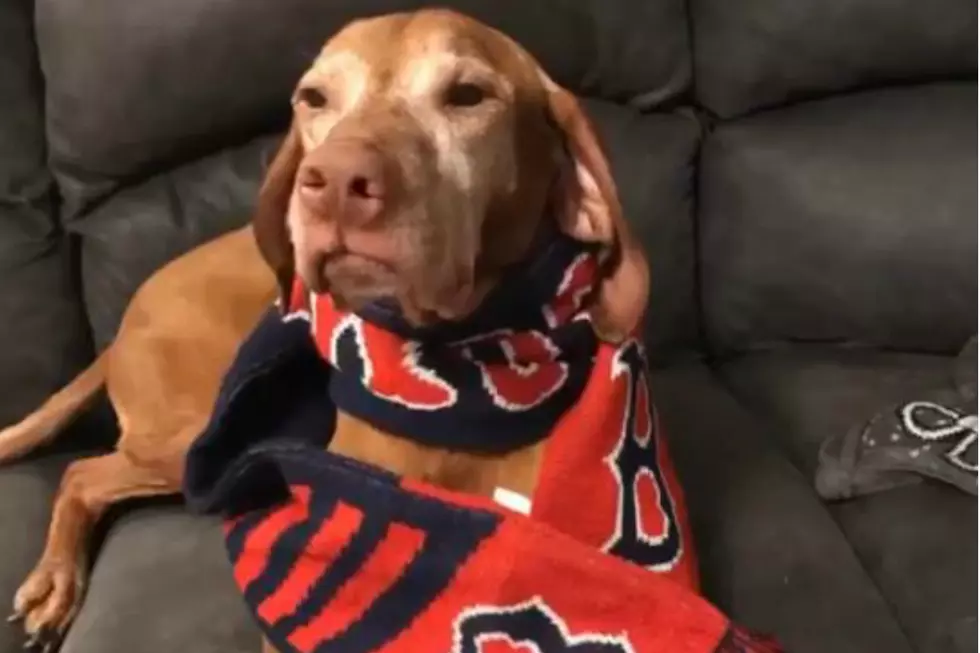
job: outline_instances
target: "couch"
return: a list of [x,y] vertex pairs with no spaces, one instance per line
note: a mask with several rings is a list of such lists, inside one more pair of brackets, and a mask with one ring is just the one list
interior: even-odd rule
[[[534,52],[556,79],[582,95],[608,147],[628,218],[648,249],[653,281],[645,337],[651,356],[656,404],[689,500],[706,595],[740,622],[774,633],[796,653],[949,653],[977,651],[977,498],[940,482],[923,482],[831,504],[818,498],[813,485],[820,443],[859,424],[882,406],[946,379],[957,351],[977,330],[977,3],[969,0],[484,0],[448,0],[450,4],[507,31]],[[287,125],[291,87],[325,38],[353,17],[417,6],[403,0],[171,0],[161,3],[120,0],[5,0],[0,15],[0,425],[16,421],[69,379],[110,342],[128,299],[143,279],[171,257],[247,221],[262,172]],[[258,635],[233,588],[217,522],[187,513],[175,500],[127,505],[112,513],[96,537],[88,598],[61,648],[66,653],[258,652]],[[110,448],[117,432],[104,400],[52,445],[0,470],[0,602],[8,601],[39,553],[60,474],[72,459]],[[0,627],[0,653],[22,650],[18,629]]]

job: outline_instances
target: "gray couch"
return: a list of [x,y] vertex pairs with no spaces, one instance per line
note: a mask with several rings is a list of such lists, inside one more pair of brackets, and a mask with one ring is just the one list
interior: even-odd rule
[[[977,499],[944,484],[927,482],[828,505],[817,497],[813,481],[820,443],[857,425],[891,402],[946,380],[955,353],[977,329],[977,3],[972,0],[458,0],[449,3],[501,27],[527,45],[559,80],[583,95],[610,149],[627,214],[648,248],[654,278],[646,337],[653,356],[655,396],[690,503],[707,596],[743,623],[776,633],[793,652],[877,653],[977,651]],[[287,119],[290,87],[325,37],[354,16],[416,5],[398,0],[167,0],[4,0],[0,16],[0,425],[16,420],[69,379],[111,339],[127,300],[144,277],[174,255],[246,221],[262,171]],[[257,652],[258,637],[232,587],[216,522],[187,514],[176,501],[128,506],[111,515],[98,539],[91,589],[63,648],[66,653]],[[52,496],[65,465],[78,455],[112,446],[113,416],[103,404],[79,421],[58,443],[0,471],[0,601],[8,601],[40,552]],[[21,650],[17,630],[0,627],[0,653]]]

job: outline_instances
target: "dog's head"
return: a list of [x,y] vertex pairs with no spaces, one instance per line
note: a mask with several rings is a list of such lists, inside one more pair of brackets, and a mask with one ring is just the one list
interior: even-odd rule
[[524,258],[543,219],[554,219],[562,230],[577,239],[606,244],[605,276],[592,307],[593,320],[599,334],[615,340],[630,332],[642,318],[648,287],[648,267],[624,220],[609,166],[591,126],[575,97],[555,84],[525,50],[501,32],[446,9],[370,18],[352,23],[332,38],[299,82],[292,99],[294,114],[291,129],[270,167],[260,193],[253,226],[262,254],[278,275],[285,294],[296,273],[313,292],[329,292],[340,305],[355,308],[380,297],[396,298],[410,322],[460,318],[476,307],[503,269]]

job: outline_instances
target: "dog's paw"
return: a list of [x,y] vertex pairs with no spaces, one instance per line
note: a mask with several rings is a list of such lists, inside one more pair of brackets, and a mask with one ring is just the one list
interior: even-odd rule
[[14,598],[13,613],[8,620],[12,622],[21,622],[27,639],[24,648],[49,653],[55,651],[80,606],[84,587],[84,576],[78,565],[65,562],[50,562],[42,560],[17,591]]

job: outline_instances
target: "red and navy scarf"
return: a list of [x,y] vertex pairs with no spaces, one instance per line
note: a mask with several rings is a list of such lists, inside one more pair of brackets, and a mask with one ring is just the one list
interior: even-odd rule
[[[586,653],[776,651],[737,628],[697,594],[696,568],[682,494],[670,464],[649,390],[643,349],[637,338],[615,347],[597,341],[584,308],[598,273],[594,249],[554,234],[526,265],[515,266],[469,319],[422,328],[408,326],[393,303],[378,302],[356,313],[338,310],[328,296],[309,295],[298,282],[284,316],[270,311],[244,344],[224,381],[211,421],[188,455],[185,494],[193,508],[226,516],[227,547],[237,582],[265,635],[280,652]],[[548,438],[527,517],[491,501],[415,483],[326,451],[338,408],[386,431],[430,445],[475,452],[502,453]]]

